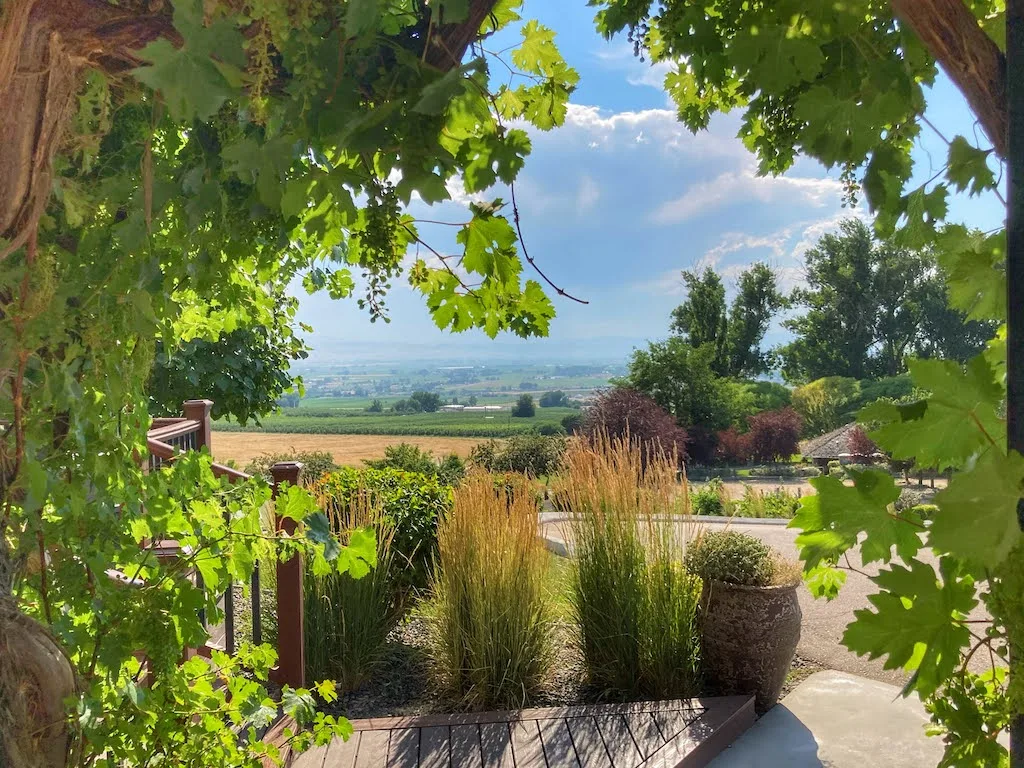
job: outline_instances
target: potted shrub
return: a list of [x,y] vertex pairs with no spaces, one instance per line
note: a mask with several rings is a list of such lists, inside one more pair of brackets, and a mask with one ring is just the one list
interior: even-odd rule
[[754,694],[756,710],[762,714],[775,704],[786,679],[800,636],[801,614],[797,593],[801,580],[798,566],[783,559],[758,539],[739,532],[705,532],[688,547],[685,561],[688,569],[703,579],[701,605],[702,637],[702,666],[707,681],[715,694]]

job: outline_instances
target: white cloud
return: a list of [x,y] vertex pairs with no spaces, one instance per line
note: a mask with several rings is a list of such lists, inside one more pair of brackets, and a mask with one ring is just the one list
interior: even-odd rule
[[832,179],[788,176],[757,176],[752,165],[739,172],[726,172],[707,182],[703,182],[690,187],[683,195],[663,203],[656,208],[651,217],[652,221],[658,224],[669,224],[686,220],[727,205],[754,202],[767,203],[783,201],[820,207],[839,200],[842,188],[841,182]]
[[555,141],[566,141],[619,152],[627,145],[637,146],[649,143],[663,152],[691,158],[711,159],[730,158],[740,161],[747,157],[747,151],[735,137],[736,120],[726,117],[714,120],[708,130],[693,134],[680,123],[675,112],[667,109],[653,109],[609,113],[595,106],[569,103],[565,125],[548,135]]
[[646,86],[658,89],[663,91],[665,77],[672,69],[672,63],[667,61],[663,61],[650,64],[646,64],[642,62],[638,62],[644,67],[639,75],[631,75],[627,77],[628,83],[632,85]]
[[576,202],[576,207],[577,213],[582,214],[587,212],[593,208],[600,198],[600,188],[595,180],[590,175],[584,175],[581,179],[577,193]]

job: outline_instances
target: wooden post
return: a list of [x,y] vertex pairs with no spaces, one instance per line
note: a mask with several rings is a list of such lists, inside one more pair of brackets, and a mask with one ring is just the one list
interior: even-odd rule
[[201,426],[196,436],[195,450],[200,450],[205,447],[212,452],[211,439],[211,412],[213,401],[202,399],[197,400],[188,400],[183,403],[183,414],[186,419],[199,421]]
[[[277,593],[276,597],[278,630],[278,666],[272,678],[277,682],[295,687],[303,687],[305,683],[303,566],[301,554],[288,561],[277,563]],[[281,483],[298,484],[303,464],[298,462],[278,462],[270,470],[273,481],[273,497],[277,497]],[[275,515],[275,525],[277,530],[293,534],[297,525],[295,521]]]

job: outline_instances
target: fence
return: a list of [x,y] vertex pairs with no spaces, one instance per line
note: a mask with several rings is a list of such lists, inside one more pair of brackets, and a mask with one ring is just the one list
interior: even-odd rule
[[[277,646],[278,664],[270,677],[279,683],[301,688],[305,681],[303,578],[303,566],[300,554],[289,560],[276,563],[276,599],[278,630]],[[213,404],[210,400],[188,400],[183,405],[183,416],[179,418],[155,418],[147,436],[148,455],[147,466],[152,472],[171,462],[181,453],[211,448],[211,411]],[[211,637],[203,647],[195,649],[191,653],[209,657],[213,649],[234,653],[236,646],[234,590],[229,589],[217,599],[223,606],[224,620],[222,625],[214,626],[207,625],[204,613],[201,618]],[[254,566],[250,587],[253,643],[262,643],[261,610],[261,575],[258,561]],[[270,468],[274,499],[283,484],[298,484],[303,464],[296,462],[279,462]],[[249,474],[214,462],[212,466],[214,474],[231,482],[249,479]],[[177,541],[160,541],[154,548],[160,558],[176,558],[181,550]],[[275,529],[292,535],[296,525],[295,520],[283,519],[275,514]],[[194,577],[198,586],[203,587],[201,576],[196,572]]]

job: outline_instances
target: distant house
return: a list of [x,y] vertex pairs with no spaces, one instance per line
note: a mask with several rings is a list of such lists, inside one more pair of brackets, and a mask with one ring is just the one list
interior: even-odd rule
[[837,429],[815,438],[802,442],[800,446],[800,450],[804,460],[812,462],[824,471],[830,461],[837,461],[848,460],[852,455],[849,446],[850,436],[857,426],[856,422],[851,422]]

